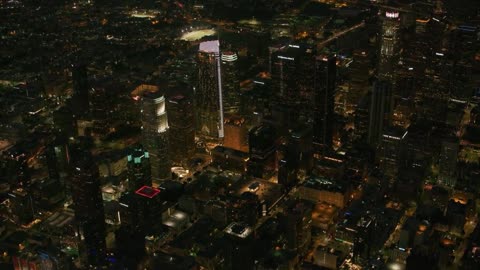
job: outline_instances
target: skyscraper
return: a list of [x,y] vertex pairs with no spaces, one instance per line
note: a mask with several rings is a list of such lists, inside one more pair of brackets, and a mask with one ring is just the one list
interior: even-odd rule
[[224,92],[223,96],[224,106],[224,111],[227,113],[235,113],[239,111],[240,105],[240,88],[238,76],[238,72],[237,63],[238,57],[236,53],[231,51],[221,52],[221,60],[222,82],[223,84],[222,89]]
[[168,179],[171,175],[171,163],[169,153],[169,142],[168,133],[169,129],[166,109],[165,107],[166,103],[164,95],[159,91],[155,92],[147,92],[143,95],[142,102],[142,111],[141,115],[142,119],[142,136],[143,144],[149,155],[151,167],[151,173],[153,180],[163,180]]
[[399,31],[401,23],[399,13],[395,11],[385,11],[382,17],[381,33],[380,42],[380,57],[378,67],[378,78],[383,79],[392,80],[394,76],[394,67],[398,58],[399,48],[398,44],[399,38]]
[[127,157],[127,163],[128,185],[128,191],[132,193],[137,190],[141,187],[146,185],[151,187],[152,183],[151,174],[150,160],[149,153],[141,146],[134,149]]
[[254,246],[253,229],[245,224],[233,222],[224,229],[226,241],[225,242],[225,247],[224,251],[225,257],[224,265],[225,269],[238,270],[247,270],[254,269],[254,257],[253,248]]
[[314,120],[314,143],[317,145],[321,145],[328,148],[332,146],[333,135],[334,99],[336,72],[336,57],[328,57],[318,56],[315,62],[314,99],[314,110],[313,114]]
[[312,206],[308,203],[304,201],[299,201],[293,200],[288,202],[288,211],[286,211],[284,219],[287,233],[286,236],[287,244],[287,248],[298,253],[299,254],[303,254],[307,251],[311,241]]
[[174,163],[180,164],[187,159],[193,156],[195,152],[195,121],[193,103],[188,97],[181,95],[176,95],[168,100],[167,107],[170,138],[170,144],[171,158]]
[[45,154],[47,166],[49,177],[51,179],[57,179],[57,181],[60,177],[59,170],[57,163],[58,165],[57,158],[55,151],[55,144],[51,144],[46,147]]
[[195,93],[195,99],[197,130],[200,135],[212,138],[224,138],[223,119],[223,97],[220,54],[219,41],[215,40],[216,41],[208,41],[200,43],[199,50],[197,57],[198,67],[198,84]]
[[71,65],[72,79],[73,88],[72,105],[72,109],[75,115],[77,116],[85,114],[89,108],[89,88],[87,70],[85,63],[78,62]]
[[405,154],[405,139],[407,132],[403,128],[397,127],[388,127],[382,134],[382,138],[380,144],[379,142],[378,154],[380,161],[380,167],[386,177],[388,177],[392,182],[396,180],[402,166],[401,162],[405,162],[406,159],[404,158]]
[[438,178],[440,184],[450,187],[455,187],[457,180],[457,158],[459,151],[459,143],[458,138],[454,137],[450,137],[443,140],[441,146],[439,161],[439,174]]
[[313,48],[302,45],[291,44],[273,52],[272,78],[280,96],[292,102],[298,103],[307,100],[311,97],[313,90],[315,59],[315,51]]
[[272,74],[271,74],[274,92],[274,101],[271,106],[271,112],[273,120],[281,133],[284,134],[288,133],[288,129],[294,128],[301,118],[305,118],[310,116],[314,98],[315,55],[316,49],[306,45],[289,44],[273,51],[272,68]]
[[72,197],[75,214],[76,223],[78,227],[78,235],[81,241],[80,250],[81,257],[86,259],[85,264],[96,267],[103,266],[106,253],[106,243],[105,238],[106,234],[105,219],[102,196],[100,187],[100,183],[98,167],[93,160],[91,153],[82,149],[75,149],[72,153],[72,176],[71,181]]
[[390,123],[392,115],[393,92],[392,88],[392,84],[388,81],[384,81],[380,80],[375,82],[372,91],[370,107],[369,118],[368,138],[368,142],[373,145],[379,142],[380,138],[381,138],[384,127],[385,126]]
[[277,138],[276,135],[276,131],[273,126],[266,124],[262,124],[251,129],[249,133],[249,153],[250,157],[248,161],[247,167],[247,171],[249,175],[260,178],[269,178],[275,169],[275,151],[276,147],[275,142]]
[[32,221],[34,217],[34,211],[32,198],[30,194],[25,189],[19,188],[14,190],[8,194],[12,209],[12,211],[15,217],[15,221],[16,221],[18,225],[26,224]]
[[248,129],[246,125],[245,120],[243,117],[236,115],[230,115],[225,117],[225,122],[224,126],[225,130],[225,136],[223,144],[226,147],[241,151],[248,152]]
[[137,210],[137,216],[140,220],[136,221],[143,228],[145,233],[158,229],[163,225],[161,225],[162,217],[162,206],[163,206],[160,194],[161,190],[151,187],[147,186],[143,186],[135,192],[134,199],[136,204]]

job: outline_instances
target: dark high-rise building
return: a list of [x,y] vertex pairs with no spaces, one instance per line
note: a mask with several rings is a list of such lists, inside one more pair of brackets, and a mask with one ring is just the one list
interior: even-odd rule
[[394,78],[394,70],[397,59],[398,61],[399,47],[398,45],[399,41],[399,31],[401,23],[399,13],[396,11],[385,11],[382,17],[381,33],[380,42],[380,57],[378,67],[378,76],[380,79],[393,80]]
[[195,151],[195,124],[194,109],[192,101],[189,98],[182,95],[176,95],[168,100],[167,107],[170,138],[170,148],[172,161],[177,164],[181,164],[186,160],[194,155]]
[[75,149],[71,154],[72,173],[71,180],[72,198],[75,214],[76,223],[78,227],[78,235],[81,242],[81,247],[80,251],[81,257],[86,258],[86,264],[96,267],[104,265],[106,253],[106,239],[105,216],[101,191],[98,167],[95,163],[90,152],[83,149]]
[[56,145],[52,144],[46,147],[45,154],[49,178],[58,180],[60,177],[56,153],[55,152],[55,146]]
[[438,178],[440,184],[450,187],[455,187],[457,180],[457,161],[459,150],[459,140],[455,137],[451,137],[453,138],[448,138],[443,140],[441,144],[441,148],[439,160],[439,173]]
[[136,268],[139,260],[141,259],[145,252],[145,235],[146,237],[144,211],[140,207],[140,201],[137,194],[128,192],[122,195],[119,200],[119,211],[118,213],[120,221],[120,228],[115,232],[116,248],[117,252],[123,263],[128,268]]
[[149,153],[141,146],[134,149],[127,157],[127,163],[128,185],[128,191],[133,192],[137,190],[141,187],[146,185],[151,186],[152,185],[151,170]]
[[94,121],[93,128],[93,132],[99,134],[105,134],[109,132],[109,125],[111,121],[114,116],[113,108],[115,108],[115,92],[112,85],[107,85],[103,83],[99,82],[97,86],[91,88],[89,95],[90,108],[89,112],[91,116]]
[[272,88],[271,86],[272,82],[270,77],[268,73],[263,72],[251,80],[251,83],[243,85],[242,89],[241,102],[241,114],[246,118],[247,122],[249,122],[253,125],[260,125],[265,115],[267,115],[269,110],[271,101],[273,94]]
[[222,81],[223,99],[224,103],[223,107],[225,113],[235,113],[239,111],[240,105],[240,86],[238,76],[238,70],[237,63],[238,57],[236,53],[230,51],[226,51],[221,53],[221,61]]
[[199,50],[197,57],[198,69],[198,84],[195,90],[195,102],[197,130],[198,134],[211,138],[224,138],[223,121],[223,97],[220,54],[219,41],[215,40],[216,41],[208,41],[200,43]]
[[281,134],[287,133],[289,128],[295,127],[300,118],[309,116],[313,105],[315,64],[315,49],[304,45],[289,44],[273,52],[272,78],[273,88],[275,95],[271,98],[276,98],[271,107],[272,113],[272,117]]
[[353,248],[353,261],[358,264],[368,264],[371,257],[374,253],[374,248],[371,246],[374,245],[374,240],[376,225],[376,221],[374,217],[371,216],[361,217],[361,218],[358,222],[356,228],[356,235],[354,239]]
[[288,160],[284,158],[285,159],[280,159],[278,162],[278,177],[277,175],[278,183],[280,184],[287,188],[291,187],[297,182],[298,178],[297,179],[298,170],[296,170],[294,165],[292,161],[288,161]]
[[296,252],[299,254],[303,254],[307,251],[311,241],[312,206],[308,203],[303,201],[291,201],[288,206],[288,210],[286,211],[285,222],[287,235],[286,236],[288,250],[289,249]]
[[71,102],[72,102],[72,110],[76,116],[82,115],[88,112],[89,108],[89,87],[87,69],[86,64],[78,62],[80,63],[75,63],[71,65],[72,78],[73,90],[73,94]]
[[9,197],[11,204],[12,208],[12,212],[15,216],[15,220],[19,225],[26,224],[32,221],[34,217],[33,203],[31,195],[24,189],[18,188],[9,193]]
[[249,175],[260,178],[267,178],[272,175],[275,169],[276,131],[272,126],[265,124],[252,128],[249,133],[249,153],[250,157],[247,164],[247,171]]
[[145,254],[145,235],[130,229],[129,227],[121,226],[115,233],[116,255],[119,259],[122,266],[126,268],[123,269],[137,269],[139,263]]
[[238,270],[254,270],[254,253],[253,246],[254,248],[253,229],[245,224],[234,222],[227,226],[225,230],[226,242],[224,251],[225,253],[225,258],[224,265],[225,269]]
[[408,132],[399,127],[389,127],[385,129],[382,135],[382,138],[379,144],[378,152],[380,161],[380,167],[386,177],[393,181],[395,181],[398,176],[400,168],[402,168],[402,162],[406,162],[405,155],[405,138]]
[[171,163],[169,153],[169,140],[168,133],[169,129],[166,108],[165,109],[166,103],[164,95],[160,91],[155,92],[146,92],[142,98],[142,140],[145,148],[149,153],[151,168],[151,173],[153,180],[164,180],[171,177]]
[[53,121],[55,130],[57,134],[61,137],[67,138],[75,136],[77,132],[76,127],[76,118],[74,115],[73,108],[69,108],[68,106],[64,106],[53,112]]
[[161,199],[159,195],[161,190],[148,186],[144,186],[135,191],[134,201],[135,199],[137,207],[139,221],[138,221],[140,225],[145,231],[147,233],[160,227],[161,225],[162,217],[161,213],[162,205]]
[[307,125],[303,125],[290,132],[287,143],[282,148],[282,156],[278,166],[278,182],[288,187],[296,183],[300,175],[305,175],[309,174],[313,166],[313,139],[312,128]]
[[313,93],[314,80],[315,54],[315,49],[302,45],[291,44],[280,48],[273,52],[272,67],[272,79],[277,92],[279,95],[290,102],[297,103],[308,102]]
[[368,142],[373,145],[379,142],[383,132],[385,126],[389,124],[392,118],[393,96],[392,84],[390,82],[381,80],[374,83],[372,91],[370,107],[369,115]]
[[365,141],[368,133],[369,123],[369,110],[371,98],[371,93],[367,93],[369,94],[363,96],[359,101],[355,112],[355,127],[354,132],[355,138]]
[[320,56],[316,58],[315,67],[314,103],[314,113],[313,111],[314,123],[313,131],[314,143],[317,145],[321,145],[328,148],[332,147],[334,116],[334,98],[336,74],[336,57],[326,57]]

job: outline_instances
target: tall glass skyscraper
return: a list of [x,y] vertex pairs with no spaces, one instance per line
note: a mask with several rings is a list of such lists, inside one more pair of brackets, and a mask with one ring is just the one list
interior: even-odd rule
[[239,111],[240,103],[240,94],[237,63],[238,57],[236,53],[230,51],[226,51],[221,53],[221,62],[222,80],[223,84],[222,89],[224,92],[224,109],[226,113],[235,113]]
[[164,95],[159,91],[155,92],[148,92],[143,95],[142,100],[141,118],[142,122],[142,138],[143,144],[149,154],[151,169],[152,180],[164,180],[170,178],[171,174],[171,163],[169,154],[168,121],[166,109],[166,101]]
[[141,187],[146,185],[151,186],[152,185],[151,172],[150,158],[149,154],[141,145],[132,150],[127,157],[127,165],[128,187],[128,191],[133,193]]
[[333,138],[334,97],[336,74],[336,57],[330,57],[318,56],[315,63],[314,97],[314,110],[313,114],[314,122],[313,137],[315,145],[321,145],[327,147],[331,147]]
[[197,87],[195,90],[195,103],[197,118],[197,128],[198,134],[212,138],[224,138],[223,117],[223,107],[221,66],[219,40],[209,41],[200,43],[199,50],[197,57],[198,69],[198,82]]
[[381,79],[385,79],[392,80],[394,73],[394,67],[398,58],[399,48],[398,44],[399,40],[399,31],[401,23],[399,13],[395,11],[385,11],[382,17],[381,33],[380,42],[380,57],[378,67],[378,77]]
[[91,154],[88,150],[78,148],[74,148],[71,154],[72,174],[71,182],[72,198],[75,214],[76,223],[78,227],[78,235],[81,241],[80,250],[80,255],[85,259],[84,263],[96,267],[104,266],[106,253],[106,238],[105,216],[101,191],[98,167],[95,163]]
[[392,83],[388,81],[381,80],[376,82],[373,87],[372,92],[370,108],[369,117],[368,138],[368,142],[373,145],[377,144],[381,138],[383,133],[384,127],[387,126],[392,115],[393,98],[393,94]]
[[89,109],[89,88],[87,70],[86,65],[80,62],[71,65],[72,79],[73,88],[72,105],[72,110],[76,116],[85,114]]
[[167,106],[169,126],[171,157],[172,161],[177,164],[181,164],[189,158],[193,156],[195,152],[195,121],[193,103],[188,97],[181,95],[176,95],[168,100]]

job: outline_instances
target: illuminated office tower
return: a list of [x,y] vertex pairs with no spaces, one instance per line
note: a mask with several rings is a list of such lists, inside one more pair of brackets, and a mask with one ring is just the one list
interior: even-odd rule
[[381,141],[379,144],[378,153],[380,164],[380,168],[383,172],[385,176],[389,178],[391,181],[395,181],[398,176],[399,170],[402,166],[401,162],[405,161],[404,155],[405,143],[405,138],[407,134],[407,131],[399,127],[389,127],[383,132]]
[[94,267],[99,267],[104,265],[106,250],[106,242],[105,238],[106,234],[104,209],[100,185],[98,166],[96,165],[90,152],[78,148],[73,150],[71,156],[72,174],[71,182],[72,198],[75,215],[76,223],[78,227],[78,236],[81,242],[80,249],[80,254],[82,258],[86,259],[85,263]]
[[457,137],[453,137],[442,140],[442,142],[440,155],[439,160],[439,173],[438,180],[439,178],[439,183],[445,186],[451,187],[455,187],[456,182],[457,178],[457,158],[459,150],[459,142]]
[[128,191],[133,192],[137,190],[141,187],[146,185],[151,187],[152,183],[151,174],[150,159],[149,154],[141,145],[132,151],[127,157],[127,164],[128,186]]
[[216,41],[208,41],[200,43],[199,50],[197,57],[198,67],[198,84],[195,90],[196,121],[198,134],[211,138],[218,138],[222,139],[224,137],[223,118],[223,97],[220,54],[219,41],[215,40]]
[[380,79],[393,80],[394,78],[394,67],[398,58],[399,50],[399,31],[401,23],[400,17],[398,12],[394,11],[386,11],[381,18],[382,18],[381,32],[380,43],[380,57],[378,67],[378,76]]
[[371,99],[369,116],[368,137],[368,142],[373,145],[379,142],[383,133],[384,127],[388,125],[391,121],[392,115],[393,94],[392,85],[389,81],[375,81],[372,91]]
[[272,79],[274,95],[269,99],[274,99],[271,108],[271,112],[272,118],[281,133],[284,134],[288,133],[288,129],[294,128],[301,118],[309,118],[313,109],[314,97],[315,53],[315,49],[302,45],[291,44],[273,52]]
[[223,144],[226,147],[234,149],[240,151],[248,152],[248,129],[246,125],[245,120],[243,117],[236,115],[225,116],[225,122],[224,126],[225,130],[225,136]]
[[172,161],[177,164],[181,164],[185,161],[193,156],[195,152],[195,124],[194,109],[192,101],[189,98],[182,95],[176,95],[168,100],[167,107],[169,127],[169,133],[171,157]]
[[272,66],[272,81],[273,79],[275,89],[280,96],[291,102],[298,103],[310,100],[313,93],[315,58],[315,50],[309,47],[292,44],[273,51]]
[[315,67],[314,102],[314,143],[317,145],[321,145],[330,148],[332,145],[333,138],[334,110],[334,98],[336,74],[336,57],[326,57],[320,56],[316,58]]
[[169,140],[168,133],[169,129],[166,108],[166,101],[164,95],[159,91],[155,92],[147,92],[143,95],[142,102],[142,111],[141,115],[142,119],[142,138],[143,144],[149,155],[151,167],[152,180],[164,180],[170,178],[171,174],[171,163],[169,153]]
[[82,115],[88,112],[89,106],[89,88],[87,70],[86,65],[80,62],[71,65],[72,81],[73,86],[72,107],[73,112],[77,116]]
[[239,111],[240,105],[240,98],[238,74],[237,62],[238,58],[237,54],[234,52],[228,51],[221,53],[221,61],[222,81],[223,85],[222,87],[223,91],[224,111],[226,113],[235,113]]

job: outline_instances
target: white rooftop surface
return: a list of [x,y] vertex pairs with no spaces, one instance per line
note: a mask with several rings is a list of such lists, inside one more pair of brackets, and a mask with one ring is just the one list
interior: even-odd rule
[[188,222],[188,215],[185,213],[181,211],[175,210],[175,212],[168,217],[163,223],[165,225],[169,227],[175,228],[177,229],[181,227]]
[[218,40],[214,40],[212,41],[207,41],[200,43],[199,47],[199,51],[205,52],[208,53],[219,53],[220,51],[220,44]]
[[211,36],[215,34],[217,32],[213,29],[200,29],[202,30],[197,30],[184,33],[180,38],[181,40],[188,41],[195,41],[207,36]]

